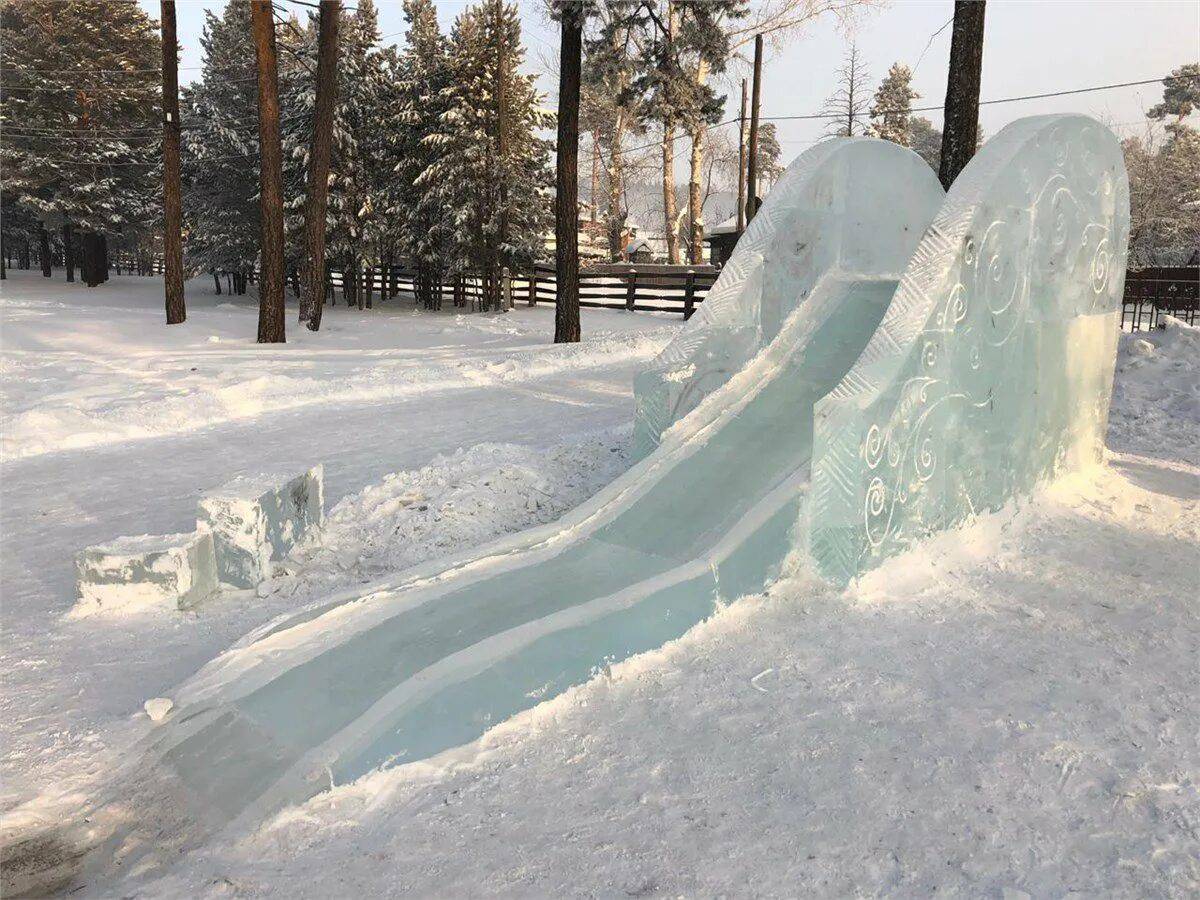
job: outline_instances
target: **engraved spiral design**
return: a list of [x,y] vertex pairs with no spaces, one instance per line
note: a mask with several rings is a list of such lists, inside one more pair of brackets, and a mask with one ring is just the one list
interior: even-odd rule
[[1083,116],[1056,116],[1022,120],[1003,130],[965,169],[913,257],[877,333],[843,383],[818,404],[813,469],[812,554],[823,574],[842,583],[924,536],[959,523],[1033,489],[1039,482],[1098,457],[1107,416],[1128,232],[1128,188],[1119,146],[1110,132]]

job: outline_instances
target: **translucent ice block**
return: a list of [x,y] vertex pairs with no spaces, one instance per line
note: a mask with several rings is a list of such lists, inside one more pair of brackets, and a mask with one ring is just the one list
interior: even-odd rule
[[237,587],[251,588],[270,577],[271,561],[285,558],[300,539],[321,524],[323,516],[323,468],[319,465],[299,475],[265,475],[238,478],[204,496],[199,503],[198,528],[212,532],[215,542],[218,572],[221,581]]
[[1013,122],[986,144],[960,175],[908,267],[879,329],[844,380],[816,406],[811,549],[820,571],[841,583],[927,536],[1031,491],[1037,483],[1100,459],[1112,384],[1129,227],[1128,188],[1120,144],[1108,129],[1082,116],[1043,116]]
[[203,531],[183,534],[130,536],[85,549],[76,559],[77,585],[81,599],[101,610],[166,605],[182,609],[195,605],[218,589],[212,536]]

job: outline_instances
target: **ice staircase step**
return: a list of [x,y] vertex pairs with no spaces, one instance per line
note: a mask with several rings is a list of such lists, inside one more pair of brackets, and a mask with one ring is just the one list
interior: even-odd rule
[[272,473],[238,478],[204,495],[200,501],[197,528],[213,534],[218,576],[221,582],[240,588],[253,588],[271,576],[271,563],[286,557],[297,542],[321,525],[323,518],[323,466],[318,465],[302,473]]
[[122,607],[151,607],[170,603],[180,610],[194,606],[218,588],[213,536],[206,531],[166,535],[145,535],[124,537],[85,549],[77,557],[77,582],[80,598],[106,611]]

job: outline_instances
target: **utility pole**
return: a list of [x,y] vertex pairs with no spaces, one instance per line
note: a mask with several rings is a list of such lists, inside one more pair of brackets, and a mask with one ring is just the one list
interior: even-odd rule
[[744,230],[746,219],[746,123],[747,101],[747,81],[742,78],[741,87],[741,101],[739,121],[739,154],[737,213],[737,230],[739,234]]
[[582,13],[581,4],[569,0],[560,6],[561,32],[556,174],[556,296],[555,343],[578,342],[581,337],[579,286],[577,178],[579,104],[580,100]]
[[303,274],[300,304],[300,318],[310,330],[316,331],[320,328],[325,296],[325,268],[326,222],[328,198],[328,179],[331,160],[332,135],[337,86],[336,72],[340,10],[340,0],[323,0],[320,4],[314,128],[310,151],[305,212],[305,246],[307,258]]
[[[180,155],[180,131],[178,89],[178,49],[176,33],[176,12],[174,0],[161,0],[163,134],[164,248],[164,276],[166,324],[180,324],[186,319],[182,264],[182,217]],[[64,225],[64,240],[68,232]]]
[[949,190],[953,182],[975,153],[978,137],[978,115],[984,34],[985,0],[956,0],[954,14],[939,174],[944,189]]
[[277,56],[272,3],[268,0],[252,0],[251,5],[253,36],[257,66],[257,74],[260,152],[261,271],[259,281],[260,308],[257,340],[261,343],[285,342],[283,244],[282,158],[280,135]]
[[757,189],[758,179],[757,165],[758,153],[758,138],[761,90],[761,75],[763,44],[762,34],[755,36],[752,97],[749,139],[746,208],[746,221],[748,225],[755,215],[758,207]]

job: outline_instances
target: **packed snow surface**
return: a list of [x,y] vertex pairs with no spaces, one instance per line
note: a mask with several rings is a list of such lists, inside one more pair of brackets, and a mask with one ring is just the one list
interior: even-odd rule
[[[334,789],[250,832],[228,834],[174,862],[153,881],[87,885],[78,895],[136,892],[138,896],[647,895],[1061,895],[1188,896],[1200,891],[1200,614],[1196,573],[1200,568],[1200,331],[1173,324],[1166,331],[1122,336],[1107,463],[894,560],[842,593],[795,577],[735,603],[662,650],[640,656],[488,733],[478,744],[429,763],[397,768]],[[420,561],[558,516],[626,467],[633,346],[645,344],[643,364],[672,333],[670,320],[584,313],[589,343],[566,350],[542,347],[551,317],[542,309],[492,317],[333,310],[333,331],[280,348],[254,348],[250,307],[218,308],[197,297],[181,331],[156,334],[160,299],[148,279],[115,280],[96,294],[62,287],[51,324],[11,319],[52,293],[24,272],[4,285],[5,388],[40,408],[25,374],[12,375],[9,342],[42,356],[42,397],[68,393],[102,420],[108,407],[88,399],[142,385],[170,405],[171,363],[219,332],[240,343],[228,369],[270,369],[272,354],[315,381],[340,380],[359,354],[353,334],[419,366],[515,365],[509,381],[443,383],[426,395],[323,402],[179,431],[164,420],[158,436],[77,452],[57,446],[4,461],[3,798],[12,825],[59,815],[44,789],[68,790],[109,767],[146,715],[143,709],[256,624]],[[253,469],[254,457],[284,454],[299,434],[326,459],[332,506],[319,541],[302,546],[258,595],[232,594],[194,611],[79,624],[68,620],[70,553],[116,534],[177,530],[203,486]],[[141,341],[146,356],[132,372],[123,341]],[[96,360],[88,381],[74,366],[83,352]],[[182,345],[155,360],[155,343]],[[434,329],[443,343],[423,361]]]

